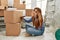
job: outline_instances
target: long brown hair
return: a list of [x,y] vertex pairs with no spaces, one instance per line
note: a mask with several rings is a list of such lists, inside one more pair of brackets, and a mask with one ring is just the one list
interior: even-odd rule
[[34,18],[33,16],[33,23],[36,27],[36,28],[40,27],[41,29],[43,22],[42,12],[40,8],[35,8],[34,9],[35,12],[35,9],[37,9],[38,13],[37,18],[38,16],[38,19],[35,23]]

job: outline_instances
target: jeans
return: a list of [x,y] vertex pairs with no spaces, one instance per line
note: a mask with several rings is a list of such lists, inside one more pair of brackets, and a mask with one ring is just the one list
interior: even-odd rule
[[43,23],[42,28],[37,28],[39,29],[34,28],[34,27],[27,24],[26,25],[26,32],[30,34],[32,34],[38,36],[43,34],[45,29],[45,27]]

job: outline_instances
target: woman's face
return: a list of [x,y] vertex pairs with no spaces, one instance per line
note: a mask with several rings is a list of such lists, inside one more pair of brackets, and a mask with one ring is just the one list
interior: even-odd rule
[[36,16],[38,14],[38,10],[36,9],[34,11]]

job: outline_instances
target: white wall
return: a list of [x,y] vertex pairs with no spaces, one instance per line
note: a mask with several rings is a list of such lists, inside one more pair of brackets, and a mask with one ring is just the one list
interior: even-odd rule
[[35,8],[37,4],[36,0],[31,0],[31,8],[34,9]]
[[42,3],[42,12],[43,14],[41,15],[45,16],[46,7],[47,3],[47,0],[43,0]]
[[59,3],[60,5],[60,0],[56,0],[55,7],[56,5],[55,10],[55,16],[54,16],[56,24],[54,25],[60,25],[60,7]]

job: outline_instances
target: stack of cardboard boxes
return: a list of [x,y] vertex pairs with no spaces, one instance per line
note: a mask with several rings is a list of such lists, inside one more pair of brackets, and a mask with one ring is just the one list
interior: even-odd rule
[[[21,23],[20,25],[21,22],[20,17],[24,16],[23,15],[23,12],[19,11],[20,10],[25,10],[25,4],[23,3],[24,4],[20,4],[20,0],[14,0],[14,6],[13,7],[18,9],[14,10],[7,10],[8,8],[8,0],[0,0],[0,16],[4,16],[4,21],[6,25],[6,35],[9,36],[18,36],[20,34],[21,28]],[[4,8],[7,7],[7,9]]]
[[7,5],[7,0],[0,0],[0,16],[4,16],[4,12],[5,8]]
[[21,23],[20,18],[21,17],[23,13],[20,11],[15,10],[13,11],[6,10],[4,13],[4,16],[5,20],[4,20],[6,24],[6,35],[9,36],[18,36],[19,35],[21,30],[21,26],[20,21]]

